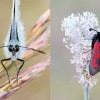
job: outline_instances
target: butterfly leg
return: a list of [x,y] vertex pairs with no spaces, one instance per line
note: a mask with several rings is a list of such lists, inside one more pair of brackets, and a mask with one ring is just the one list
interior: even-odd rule
[[5,70],[7,74],[9,82],[9,86],[10,84],[10,77],[7,69],[3,63],[5,61],[11,60],[11,58],[7,58],[9,59],[5,59],[1,60],[1,63]]
[[30,48],[22,46],[18,46],[24,48],[26,48],[28,50],[36,51],[40,53],[45,54],[45,52],[39,50],[33,49],[35,48]]
[[18,61],[22,62],[22,64],[19,68],[17,74],[17,85],[18,83],[18,76],[20,71],[24,64],[24,60],[17,58]]

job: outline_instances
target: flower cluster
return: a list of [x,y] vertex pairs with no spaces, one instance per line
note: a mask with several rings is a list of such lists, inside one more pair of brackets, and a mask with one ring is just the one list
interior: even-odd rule
[[81,14],[77,13],[76,15],[72,14],[66,18],[65,17],[62,21],[61,28],[62,31],[65,31],[65,37],[63,38],[63,42],[67,44],[65,46],[70,49],[71,53],[73,53],[73,59],[71,60],[71,64],[72,63],[76,66],[76,70],[79,74],[78,78],[79,77],[80,78],[79,83],[82,83],[80,84],[85,85],[85,83],[88,83],[91,88],[95,83],[96,85],[96,81],[97,81],[94,77],[90,76],[89,72],[88,68],[89,70],[89,65],[91,57],[91,44],[92,38],[96,33],[93,31],[89,31],[90,28],[97,29],[98,29],[98,20],[95,15],[95,14],[88,12],[83,12],[83,14]]

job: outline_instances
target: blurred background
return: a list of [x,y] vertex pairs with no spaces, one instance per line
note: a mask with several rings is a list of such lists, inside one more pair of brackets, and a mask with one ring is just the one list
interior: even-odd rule
[[[28,84],[27,85],[23,87],[18,91],[8,98],[6,99],[9,100],[50,100],[50,74],[49,67],[44,71],[42,72],[40,77],[36,78]],[[34,25],[35,23],[42,14],[48,9],[50,5],[50,1],[48,0],[21,0],[21,19],[24,24],[25,28],[25,32],[28,33]],[[1,12],[0,17],[0,46],[2,46],[7,33],[9,28],[11,18],[12,4],[12,0],[0,0],[0,14]],[[33,57],[26,62],[22,70],[29,66],[30,66],[37,63],[38,61],[42,60],[43,56],[44,55],[40,55],[40,56],[33,58],[35,57]],[[16,75],[16,71],[15,68],[12,68],[10,74],[11,74],[10,76],[12,77]],[[0,59],[4,59],[5,57],[3,51],[4,50],[0,50]],[[4,79],[0,79],[0,85],[6,81],[7,80],[7,76],[5,75],[6,76],[2,78]],[[49,50],[44,51],[47,52],[49,52]]]
[[[91,1],[89,0],[51,0],[51,15],[52,19],[51,24],[51,45],[52,43],[51,50],[51,85],[51,100],[83,100],[83,91],[82,87],[78,82],[78,78],[74,78],[72,77],[77,76],[76,70],[74,66],[75,65],[70,64],[70,59],[72,59],[72,55],[71,55],[69,50],[66,48],[64,43],[63,42],[64,32],[61,31],[61,22],[64,17],[68,17],[71,13],[78,13],[78,12],[82,14],[82,12],[86,11],[93,12],[98,18],[100,22],[100,1],[98,0]],[[99,72],[96,76],[96,77],[98,80],[96,86],[95,86],[91,89],[90,96],[90,100],[100,100],[100,74]]]

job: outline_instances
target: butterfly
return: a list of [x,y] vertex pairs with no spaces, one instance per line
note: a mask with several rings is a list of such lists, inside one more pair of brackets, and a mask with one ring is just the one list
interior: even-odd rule
[[13,0],[12,13],[11,23],[9,31],[5,40],[5,42],[4,46],[1,46],[0,48],[4,48],[4,52],[6,56],[6,59],[2,59],[1,62],[1,63],[7,74],[9,82],[9,84],[11,83],[9,74],[7,69],[4,64],[5,61],[17,61],[22,62],[22,63],[18,70],[17,74],[17,78],[16,79],[18,84],[18,77],[19,73],[25,62],[21,57],[22,57],[24,53],[24,49],[35,51],[40,53],[45,54],[45,52],[38,50],[37,50],[33,48],[29,48],[25,46],[25,35],[24,28],[23,24],[20,19],[20,8],[19,10],[20,4],[20,0]]

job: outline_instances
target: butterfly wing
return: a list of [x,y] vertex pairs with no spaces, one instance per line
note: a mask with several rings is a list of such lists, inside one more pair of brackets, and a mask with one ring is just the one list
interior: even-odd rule
[[99,72],[100,70],[100,41],[97,40],[94,45],[92,52],[90,63],[89,68],[90,75],[92,76]]

